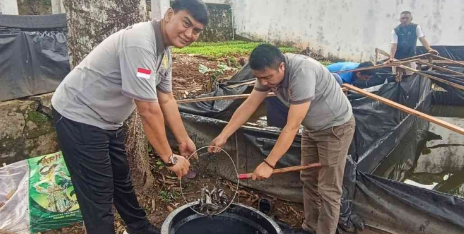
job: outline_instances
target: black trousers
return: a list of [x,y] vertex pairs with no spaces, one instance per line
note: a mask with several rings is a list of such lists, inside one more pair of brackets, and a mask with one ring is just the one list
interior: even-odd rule
[[124,142],[125,136],[122,128],[114,131],[101,129],[97,127],[73,121],[62,116],[54,109],[53,116],[59,144],[72,179],[77,198],[84,221],[84,224],[88,234],[115,234],[114,225],[113,203],[129,229],[138,233],[153,227],[148,221],[144,210],[139,205],[132,185]]

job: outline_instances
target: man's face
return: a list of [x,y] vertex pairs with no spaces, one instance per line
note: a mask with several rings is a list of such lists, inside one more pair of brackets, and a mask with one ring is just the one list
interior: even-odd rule
[[372,75],[362,75],[359,73],[358,72],[357,77],[358,79],[363,81],[367,81],[372,78]]
[[194,19],[187,11],[183,10],[179,11],[176,13],[171,9],[169,9],[165,16],[166,26],[166,34],[168,43],[177,48],[182,48],[189,45],[194,42],[199,38],[200,34],[203,31],[204,25]]
[[401,14],[400,19],[401,25],[406,26],[410,24],[412,20],[412,15],[410,14]]
[[282,62],[277,70],[276,69],[267,67],[263,70],[252,70],[252,72],[253,76],[257,78],[261,85],[265,86],[269,88],[274,88],[278,86],[282,81],[284,77],[285,71],[285,66],[283,62]]

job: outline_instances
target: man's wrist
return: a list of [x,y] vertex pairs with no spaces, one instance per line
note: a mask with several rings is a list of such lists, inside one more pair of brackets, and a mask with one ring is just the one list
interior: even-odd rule
[[163,163],[168,163],[173,155],[172,151],[170,154],[162,155],[164,156],[160,155],[160,157]]
[[277,161],[272,159],[268,157],[269,158],[264,159],[265,163],[269,165],[270,167],[274,168],[277,163]]

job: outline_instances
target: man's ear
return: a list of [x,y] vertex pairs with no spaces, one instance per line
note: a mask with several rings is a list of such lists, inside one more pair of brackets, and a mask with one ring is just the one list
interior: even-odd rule
[[171,8],[169,8],[165,14],[164,16],[164,20],[165,22],[169,22],[172,18],[175,13],[173,9]]
[[283,71],[284,73],[285,69],[285,62],[281,62],[279,66],[279,70]]

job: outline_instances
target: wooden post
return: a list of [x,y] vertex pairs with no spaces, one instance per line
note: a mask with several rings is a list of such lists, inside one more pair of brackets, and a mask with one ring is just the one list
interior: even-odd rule
[[413,115],[425,120],[436,124],[453,131],[458,133],[462,135],[464,135],[464,129],[460,127],[426,114],[413,109],[390,100],[371,93],[363,90],[352,85],[347,84],[343,84],[343,86],[349,89],[366,96],[370,98],[381,102],[392,107]]

